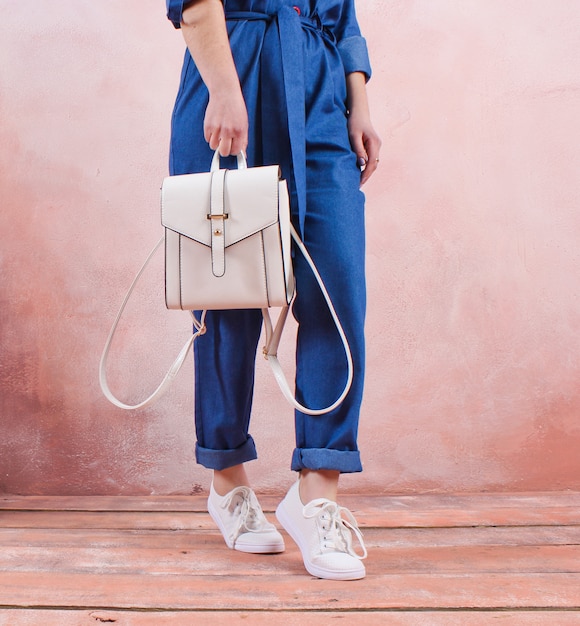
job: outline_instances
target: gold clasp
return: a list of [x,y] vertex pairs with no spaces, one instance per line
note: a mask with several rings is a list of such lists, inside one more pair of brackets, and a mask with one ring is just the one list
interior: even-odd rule
[[227,219],[229,218],[229,214],[223,213],[225,214],[207,214],[207,219],[209,220],[220,219]]

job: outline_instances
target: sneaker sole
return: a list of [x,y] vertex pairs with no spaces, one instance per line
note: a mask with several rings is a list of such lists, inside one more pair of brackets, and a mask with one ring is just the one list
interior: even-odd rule
[[303,560],[304,565],[309,574],[319,578],[333,580],[358,580],[366,577],[366,571],[363,565],[358,568],[350,570],[345,570],[338,572],[334,570],[329,570],[319,567],[310,561],[305,555],[308,546],[303,547],[298,534],[294,532],[290,517],[286,513],[282,501],[276,511],[276,517],[285,530],[299,547]]
[[285,548],[284,543],[280,543],[272,545],[263,545],[245,544],[237,542],[234,546],[235,550],[246,553],[261,554],[278,554],[284,552]]

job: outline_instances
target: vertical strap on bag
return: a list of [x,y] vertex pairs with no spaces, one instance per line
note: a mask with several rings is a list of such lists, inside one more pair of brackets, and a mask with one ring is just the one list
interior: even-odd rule
[[225,223],[229,215],[225,212],[225,181],[227,170],[218,170],[212,172],[211,179],[210,206],[210,213],[206,216],[210,220],[211,236],[211,246],[212,272],[215,277],[223,277],[225,273]]

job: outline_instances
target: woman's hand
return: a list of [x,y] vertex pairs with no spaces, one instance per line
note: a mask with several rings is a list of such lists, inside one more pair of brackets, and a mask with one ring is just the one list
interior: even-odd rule
[[241,90],[235,87],[229,92],[214,94],[210,93],[210,99],[206,110],[204,122],[204,137],[213,151],[219,148],[221,156],[236,155],[247,150],[248,138],[248,113]]
[[371,122],[366,91],[364,74],[357,72],[347,75],[348,109],[349,107],[348,129],[351,146],[357,156],[358,164],[361,169],[361,185],[367,182],[378,167],[381,141]]
[[361,175],[361,185],[367,182],[377,168],[379,163],[379,154],[381,145],[381,141],[371,124],[369,116],[357,115],[356,111],[352,111],[348,121],[348,128],[351,145],[358,158],[358,163],[362,170]]

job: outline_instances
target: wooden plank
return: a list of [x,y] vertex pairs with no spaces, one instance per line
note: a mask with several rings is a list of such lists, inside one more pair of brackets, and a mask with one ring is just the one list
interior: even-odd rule
[[418,547],[423,546],[458,546],[481,545],[580,545],[580,526],[533,526],[509,527],[481,526],[479,527],[414,528],[377,529],[365,529],[364,536],[380,546]]
[[500,612],[478,611],[434,611],[320,612],[255,611],[251,612],[221,611],[143,612],[122,612],[107,610],[13,610],[0,610],[0,626],[102,626],[109,623],[118,626],[192,626],[204,624],[211,626],[270,626],[275,625],[302,626],[306,623],[313,626],[334,626],[343,622],[353,626],[480,626],[498,623],[507,626],[578,626],[580,622],[580,613],[563,611],[504,611]]
[[[557,526],[580,525],[580,511],[574,507],[537,509],[444,510],[389,511],[353,511],[361,528],[449,527],[496,526]],[[165,512],[136,512],[56,511],[28,511],[4,510],[0,516],[0,528],[97,528],[193,530],[214,527],[207,513],[169,511]]]
[[181,550],[191,549],[192,545],[202,543],[213,549],[221,549],[225,544],[215,524],[212,529],[190,531],[146,530],[86,529],[46,529],[42,528],[8,529],[0,529],[0,550],[20,546],[59,548],[67,549],[76,545],[85,547],[104,548],[124,547],[131,548],[173,548]]
[[504,573],[371,575],[360,581],[345,582],[314,579],[305,574],[301,563],[295,560],[293,574],[273,577],[254,576],[152,575],[46,574],[16,572],[0,573],[0,606],[7,608],[22,606],[33,608],[59,607],[123,609],[194,610],[328,610],[330,606],[335,611],[351,610],[420,609],[444,608],[448,609],[485,608],[507,609],[522,608],[564,608],[580,610],[580,574],[512,574]]
[[[560,492],[502,493],[452,494],[425,494],[392,496],[372,494],[342,494],[340,498],[341,504],[353,510],[362,510],[395,511],[408,509],[419,510],[449,510],[482,509],[486,510],[508,508],[573,508],[580,509],[580,492]],[[207,494],[188,496],[183,495],[163,496],[152,495],[134,496],[26,496],[0,495],[0,510],[56,510],[97,511],[206,511]],[[273,511],[283,496],[282,492],[278,494],[258,494],[264,510]]]
[[[67,548],[29,547],[3,548],[0,552],[0,572],[13,572],[46,573],[54,576],[62,574],[101,574],[106,576],[120,574],[156,576],[163,575],[201,575],[271,576],[290,575],[296,571],[300,558],[296,546],[290,544],[285,555],[247,555],[227,549],[223,543],[218,550],[213,542],[208,545],[197,540],[186,550],[166,548],[88,547],[71,545]],[[536,573],[580,573],[580,546],[474,546],[422,548],[376,548],[369,546],[371,556],[367,562],[368,575],[431,573],[460,574],[476,572],[480,574],[509,572],[513,574]]]
[[181,496],[156,496],[145,495],[141,496],[0,496],[0,510],[61,511],[116,511],[120,512],[131,511],[139,512],[160,511],[202,512],[207,510],[207,495]]
[[554,507],[545,509],[517,508],[459,510],[455,509],[443,510],[380,511],[353,511],[361,528],[370,527],[396,528],[411,527],[423,528],[430,527],[513,526],[529,526],[533,525],[556,526],[576,525],[580,524],[580,509],[574,507],[558,508]]
[[[493,545],[527,546],[544,545],[580,545],[580,526],[533,526],[528,527],[424,528],[398,528],[392,529],[370,528],[364,531],[365,540],[372,548],[407,547],[418,547]],[[117,546],[131,548],[150,547],[184,549],[190,549],[198,540],[217,549],[224,547],[224,543],[216,527],[208,522],[208,528],[192,531],[148,530],[86,529],[0,528],[0,549],[4,547],[24,546],[69,547],[74,544],[89,547],[113,547]]]
[[4,511],[0,517],[0,528],[18,528],[22,529],[37,528],[70,529],[106,529],[129,530],[192,530],[215,529],[215,525],[207,513],[155,512],[123,512],[45,511]]

